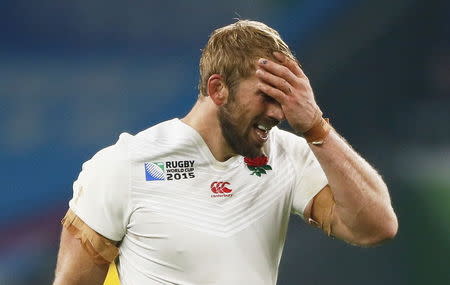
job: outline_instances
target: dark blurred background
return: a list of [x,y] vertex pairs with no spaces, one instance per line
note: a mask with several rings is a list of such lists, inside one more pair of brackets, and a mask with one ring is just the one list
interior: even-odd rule
[[59,240],[60,222],[72,193],[72,183],[79,173],[82,164],[101,148],[114,143],[121,132],[135,133],[162,120],[184,116],[196,100],[200,50],[213,29],[234,22],[233,18],[248,18],[262,21],[278,30],[297,55],[312,83],[318,102],[337,130],[380,171],[389,186],[400,223],[397,239],[375,248],[358,248],[326,237],[320,232],[307,226],[297,217],[292,217],[277,284],[450,284],[450,2],[433,0],[360,1],[350,0],[296,1],[292,0],[164,1],[31,1],[0,1],[0,179],[2,185],[0,204],[0,285],[51,284]]

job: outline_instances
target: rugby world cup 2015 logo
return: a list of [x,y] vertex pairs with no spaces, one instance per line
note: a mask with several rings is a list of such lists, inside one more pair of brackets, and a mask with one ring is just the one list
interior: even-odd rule
[[165,170],[165,166],[164,162],[148,162],[146,163],[145,164],[145,171],[146,181],[165,180],[166,180]]
[[170,161],[148,162],[144,162],[145,174],[145,181],[171,181],[189,179],[195,179],[195,160],[172,160]]

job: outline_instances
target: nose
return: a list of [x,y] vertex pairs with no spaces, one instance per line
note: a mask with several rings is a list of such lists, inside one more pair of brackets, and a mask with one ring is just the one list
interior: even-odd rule
[[276,120],[281,122],[281,121],[285,120],[285,115],[280,104],[279,103],[275,101],[268,104],[267,111],[267,115],[272,118]]

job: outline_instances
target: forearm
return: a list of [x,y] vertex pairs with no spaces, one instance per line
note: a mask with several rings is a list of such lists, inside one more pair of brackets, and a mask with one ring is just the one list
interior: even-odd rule
[[314,95],[309,80],[297,63],[278,53],[273,53],[278,62],[271,61],[263,58],[259,59],[256,74],[260,81],[257,86],[261,91],[274,99],[281,108],[285,117],[296,133],[302,133],[309,142],[319,142],[325,137],[325,143],[318,145],[311,144],[311,148],[325,172],[328,179],[334,200],[330,206],[331,212],[331,233],[350,242],[363,245],[376,243],[380,241],[394,236],[397,230],[397,220],[390,204],[390,200],[386,185],[374,169],[363,159],[334,131],[328,132],[327,124],[321,119],[322,113],[314,100]]
[[336,236],[341,237],[352,243],[365,245],[369,244],[373,244],[385,239],[390,238],[395,235],[397,228],[397,220],[392,208],[388,191],[384,182],[378,173],[339,136],[333,129],[326,138],[323,144],[317,145],[310,144],[311,148],[322,167],[328,179],[335,202],[332,224],[332,234]]

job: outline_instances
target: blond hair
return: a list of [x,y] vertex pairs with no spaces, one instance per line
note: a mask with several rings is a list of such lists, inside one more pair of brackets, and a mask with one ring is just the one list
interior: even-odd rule
[[230,94],[233,94],[240,80],[248,78],[256,69],[255,64],[257,59],[261,57],[267,58],[276,61],[272,53],[277,51],[282,53],[291,59],[296,60],[288,46],[281,38],[277,31],[260,22],[247,20],[238,20],[237,22],[213,31],[206,45],[202,51],[199,67],[200,73],[200,78],[198,87],[200,92],[199,96],[207,96],[207,83],[210,76],[214,74],[218,74],[222,76],[226,86],[230,90]]

